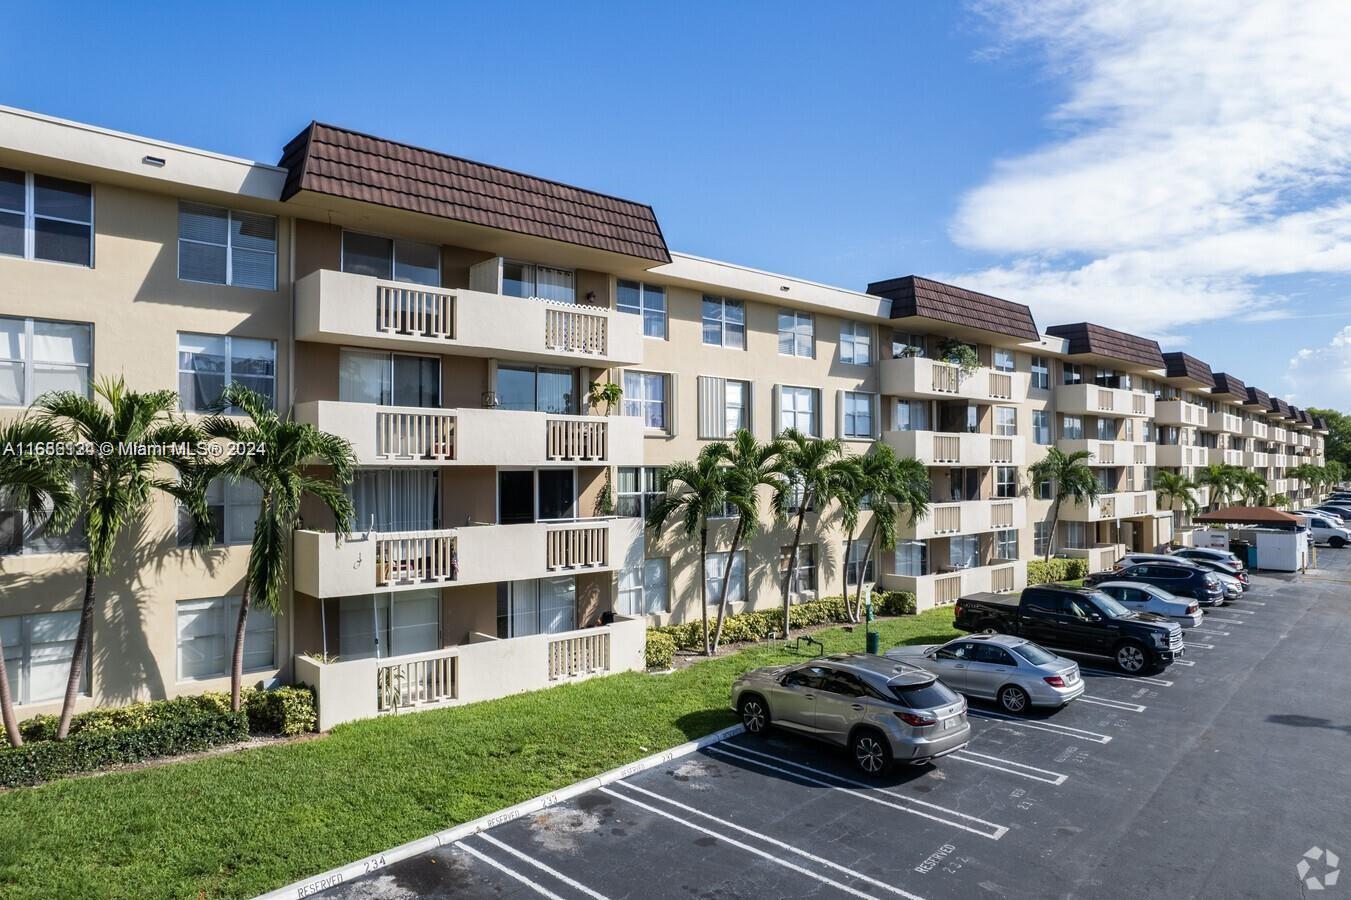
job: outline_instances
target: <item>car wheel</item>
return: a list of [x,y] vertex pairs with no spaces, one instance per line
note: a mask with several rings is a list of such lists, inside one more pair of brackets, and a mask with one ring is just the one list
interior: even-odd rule
[[757,736],[764,734],[770,723],[770,715],[765,701],[759,695],[750,695],[745,697],[740,701],[739,708],[743,725],[747,733]]
[[855,764],[862,773],[870,777],[880,777],[885,774],[892,764],[892,754],[888,742],[877,732],[867,730],[856,733],[851,742],[851,750]]
[[979,625],[977,631],[981,633],[993,634],[997,632],[997,623],[993,620],[986,620]]
[[1006,685],[999,690],[998,701],[1003,710],[1012,714],[1020,714],[1026,711],[1030,704],[1029,697],[1023,689],[1015,685]]
[[1118,646],[1115,655],[1117,665],[1125,674],[1141,674],[1149,665],[1149,656],[1143,646],[1136,642],[1128,641]]
[[1340,549],[1346,545],[1346,540],[1339,536],[1334,536],[1328,541],[1331,547]]

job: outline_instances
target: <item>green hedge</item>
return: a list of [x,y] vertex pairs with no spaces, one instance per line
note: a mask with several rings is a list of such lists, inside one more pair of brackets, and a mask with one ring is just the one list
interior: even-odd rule
[[671,635],[654,629],[648,629],[646,637],[646,664],[649,669],[666,669],[670,667],[676,650],[676,644]]
[[1037,560],[1029,561],[1027,569],[1027,584],[1032,585],[1044,584],[1084,578],[1088,573],[1087,560],[1080,558],[1053,558],[1049,560]]
[[250,732],[257,734],[274,734],[292,736],[317,730],[317,710],[314,691],[306,685],[280,687],[268,690],[246,689],[242,697],[242,705],[248,717]]
[[[723,644],[762,640],[782,629],[782,609],[775,607],[728,616],[724,621]],[[849,622],[844,599],[838,596],[791,605],[789,615],[790,627],[796,628]],[[696,619],[683,623],[648,629],[648,651],[649,667],[653,667],[653,637],[664,646],[663,637],[673,641],[672,650],[703,650],[702,620]],[[899,591],[881,591],[873,593],[873,607],[876,615],[893,616],[915,614],[916,598],[912,593]],[[668,655],[660,668],[670,664]],[[710,629],[716,626],[710,621]]]

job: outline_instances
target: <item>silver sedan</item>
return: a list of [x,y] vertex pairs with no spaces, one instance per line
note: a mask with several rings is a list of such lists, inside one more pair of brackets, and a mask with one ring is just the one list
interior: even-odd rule
[[1017,714],[1026,712],[1030,707],[1061,707],[1081,695],[1085,687],[1077,664],[1022,638],[1000,634],[981,634],[959,638],[942,645],[899,646],[885,652],[888,658],[920,667],[936,675],[953,690],[971,697],[994,700],[1007,712]]

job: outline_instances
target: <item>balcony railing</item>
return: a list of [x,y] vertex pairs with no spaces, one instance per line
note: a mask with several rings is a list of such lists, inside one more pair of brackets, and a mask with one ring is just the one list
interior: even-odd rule
[[1154,510],[1155,496],[1154,491],[1121,491],[1101,494],[1096,501],[1090,504],[1076,503],[1063,505],[1061,513],[1063,518],[1068,521],[1097,521],[1146,515]]
[[414,532],[378,534],[375,541],[376,567],[375,584],[377,588],[386,588],[396,585],[421,586],[450,583],[455,580],[458,568],[456,533],[441,531]]
[[546,457],[551,460],[576,461],[603,461],[607,459],[608,422],[603,419],[582,417],[578,418],[551,418],[546,421]]
[[606,567],[609,561],[609,535],[607,526],[577,525],[551,526],[546,533],[546,567],[552,571],[558,571]]
[[1026,398],[1029,381],[1029,373],[996,371],[988,367],[980,367],[964,374],[957,365],[920,356],[881,360],[879,369],[882,393],[889,395],[946,398],[964,398],[975,402],[1012,401],[1017,402]]
[[916,595],[917,610],[921,611],[944,605],[952,604],[963,595],[976,592],[1007,592],[1021,590],[1027,583],[1027,562],[1023,560],[1008,560],[996,559],[987,565],[947,572],[941,572],[920,576],[909,576],[883,573],[881,583],[885,589],[908,591]]
[[1016,518],[1015,511],[1015,504],[1011,502],[992,502],[990,506],[990,517],[991,527],[995,529],[1009,529],[1014,527]]
[[396,336],[405,335],[427,338],[453,340],[455,336],[455,298],[450,292],[427,287],[384,282],[375,284],[376,329],[379,333]]
[[381,460],[412,459],[446,461],[455,460],[455,439],[456,417],[453,413],[418,411],[406,409],[383,409],[376,412],[376,457]]
[[957,533],[961,531],[961,506],[957,504],[949,505],[936,505],[930,508],[933,521],[933,529],[935,533]]
[[548,661],[548,679],[552,681],[607,671],[610,666],[610,635],[608,631],[593,631],[589,630],[551,639],[547,645]]
[[575,354],[604,356],[607,345],[607,318],[602,316],[572,308],[550,306],[546,311],[545,326],[545,346],[549,349]]
[[383,712],[439,704],[456,699],[458,655],[443,650],[380,661],[376,670],[377,710]]
[[1055,387],[1057,408],[1059,412],[1075,415],[1098,415],[1127,418],[1145,418],[1154,415],[1154,395],[1128,389],[1104,387],[1093,384],[1081,383],[1069,385],[1059,385]]
[[1061,554],[1068,557],[1085,559],[1090,574],[1110,570],[1114,567],[1116,562],[1124,553],[1124,545],[1118,544],[1099,544],[1089,548],[1076,548],[1064,549]]
[[976,534],[997,530],[1022,528],[1026,522],[1026,499],[1019,497],[981,500],[948,502],[938,502],[931,504],[928,514],[917,521],[913,526],[902,524],[901,529],[902,537],[920,539],[958,534]]
[[1012,438],[980,433],[954,433],[923,431],[887,431],[882,437],[901,457],[912,457],[927,465],[962,465],[966,466],[1021,465],[1025,458],[1025,442]]

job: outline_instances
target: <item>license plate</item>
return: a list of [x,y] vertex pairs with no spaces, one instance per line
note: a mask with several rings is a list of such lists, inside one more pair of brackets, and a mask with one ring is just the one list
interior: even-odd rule
[[959,717],[953,716],[943,721],[943,730],[948,730],[959,726]]

